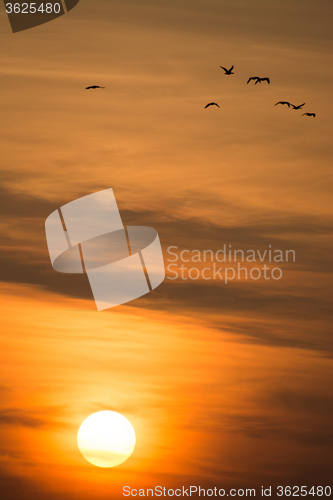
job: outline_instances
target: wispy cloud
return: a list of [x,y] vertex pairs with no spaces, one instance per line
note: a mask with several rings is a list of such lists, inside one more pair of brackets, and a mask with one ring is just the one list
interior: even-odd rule
[[57,419],[57,414],[59,414],[59,408],[40,408],[29,410],[25,410],[17,408],[0,409],[0,426],[13,426],[30,428],[35,429],[46,427],[65,427],[68,425],[63,421]]

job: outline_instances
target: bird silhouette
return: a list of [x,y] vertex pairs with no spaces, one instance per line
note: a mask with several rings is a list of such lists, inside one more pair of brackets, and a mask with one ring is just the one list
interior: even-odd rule
[[105,89],[105,87],[98,86],[96,85],[92,85],[94,86],[89,86],[85,88],[87,89]]
[[302,104],[297,106],[292,104],[291,103],[292,109],[298,110],[303,108],[302,107],[306,104],[304,103]]
[[301,116],[305,116],[314,117],[317,115],[314,113],[305,113]]
[[287,105],[289,108],[291,104],[289,102],[285,101],[280,101],[276,103],[275,106],[279,104],[283,105]]
[[256,80],[256,81],[260,80],[260,77],[250,77],[247,82],[247,84],[252,80]]
[[209,103],[205,106],[205,109],[209,107],[210,106],[214,106],[212,105],[219,107],[220,109],[220,107],[217,103],[213,102]]
[[270,84],[270,79],[267,77],[262,78],[260,77],[250,77],[247,82],[247,84],[252,80],[256,80],[255,82],[255,86],[257,83],[261,83],[263,81],[267,81],[268,84]]
[[221,66],[219,67],[225,71],[225,75],[229,75],[234,74],[232,71],[234,68],[234,64],[229,70],[224,67]]

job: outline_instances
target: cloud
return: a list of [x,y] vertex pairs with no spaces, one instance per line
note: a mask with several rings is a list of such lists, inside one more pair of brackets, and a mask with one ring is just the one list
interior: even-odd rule
[[[261,253],[271,245],[283,251],[293,249],[296,253],[296,262],[288,264],[284,272],[285,278],[277,284],[262,286],[256,282],[232,282],[227,285],[219,281],[172,281],[167,279],[155,292],[129,304],[134,308],[138,307],[196,315],[200,314],[215,329],[245,337],[250,341],[270,345],[312,349],[332,354],[333,349],[327,327],[331,317],[331,305],[328,293],[332,262],[328,237],[331,230],[329,218],[316,216],[310,217],[291,214],[270,212],[252,217],[248,224],[238,225],[226,224],[224,220],[213,222],[204,218],[175,214],[171,211],[131,210],[119,208],[125,225],[145,225],[153,227],[159,232],[166,262],[169,256],[166,250],[169,246],[176,246],[180,249],[216,250],[230,244],[233,249],[258,249]],[[52,293],[92,300],[92,295],[86,276],[56,273],[51,267],[45,237],[44,222],[49,213],[57,207],[52,202],[32,196],[19,195],[5,187],[2,191],[4,201],[0,214],[5,220],[3,235],[4,244],[0,250],[1,279],[5,282],[37,285]],[[250,320],[246,323],[234,319],[232,323],[225,317],[231,314],[235,316],[246,315]],[[194,205],[197,196],[199,204],[205,205],[208,201],[200,194],[192,193],[190,197]],[[229,209],[242,214],[242,209],[232,204]],[[229,204],[225,201],[225,212]]]
[[34,429],[45,427],[52,427],[57,426],[63,427],[68,425],[56,420],[55,417],[59,412],[59,407],[56,408],[46,408],[31,410],[27,410],[12,408],[4,409],[0,410],[0,426],[11,426],[24,427]]
[[333,434],[330,427],[319,427],[314,430],[309,422],[308,426],[303,420],[291,422],[284,415],[283,417],[276,415],[272,416],[258,415],[253,416],[249,415],[231,415],[226,419],[221,421],[221,427],[227,426],[229,432],[240,433],[248,437],[255,439],[273,440],[274,442],[277,438],[280,440],[295,441],[317,447],[330,447],[333,443]]
[[7,410],[0,410],[0,426],[6,425],[24,427],[33,428],[37,428],[45,426],[47,422],[46,421],[27,412],[23,410],[13,409]]
[[52,491],[50,487],[46,486],[32,477],[12,471],[10,472],[5,469],[0,467],[0,480],[2,497],[6,500],[45,500],[46,498],[49,500],[59,500],[59,498],[63,498],[65,500],[79,500],[79,496],[72,492],[70,493],[63,491],[61,493]]
[[301,414],[310,414],[319,416],[324,418],[330,423],[333,419],[333,406],[332,389],[328,387],[321,392],[312,392],[310,388],[307,391],[298,389],[298,390],[287,389],[274,391],[267,396],[268,402],[272,403],[277,407]]

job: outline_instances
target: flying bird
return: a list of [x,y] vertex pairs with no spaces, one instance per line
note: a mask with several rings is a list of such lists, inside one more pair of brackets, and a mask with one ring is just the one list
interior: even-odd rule
[[260,77],[250,77],[247,82],[247,84],[252,80],[254,80],[259,81],[260,79]]
[[205,106],[205,109],[209,107],[210,106],[214,106],[212,105],[219,107],[220,109],[220,107],[217,103],[213,102],[209,103]]
[[229,70],[224,67],[221,66],[219,67],[225,71],[225,75],[229,75],[234,74],[232,71],[234,68],[234,64]]
[[314,117],[317,115],[314,113],[305,113],[301,116],[305,116]]
[[263,77],[265,78],[259,78],[255,83],[255,84],[260,83],[264,81],[267,81],[268,84],[270,84],[270,79],[267,77]]
[[275,106],[279,104],[283,105],[287,105],[289,108],[291,104],[289,102],[285,101],[280,101],[276,103]]
[[302,104],[297,106],[292,104],[291,103],[292,109],[298,110],[303,108],[302,107],[306,104],[304,103]]
[[257,83],[261,83],[263,81],[267,81],[268,84],[270,84],[270,79],[267,77],[262,78],[260,77],[250,77],[247,82],[247,84],[252,80],[256,80],[255,82],[255,86]]
[[94,86],[89,86],[85,88],[87,89],[105,89],[105,87],[98,86],[96,85],[92,85]]

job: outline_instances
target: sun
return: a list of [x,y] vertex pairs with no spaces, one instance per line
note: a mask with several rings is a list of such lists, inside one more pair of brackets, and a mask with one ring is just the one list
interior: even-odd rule
[[82,424],[79,429],[77,439],[79,450],[87,461],[96,466],[105,468],[114,467],[121,464],[127,460],[133,452],[136,441],[136,437],[134,429],[130,422],[122,415],[116,412],[110,411],[100,411],[89,416]]

